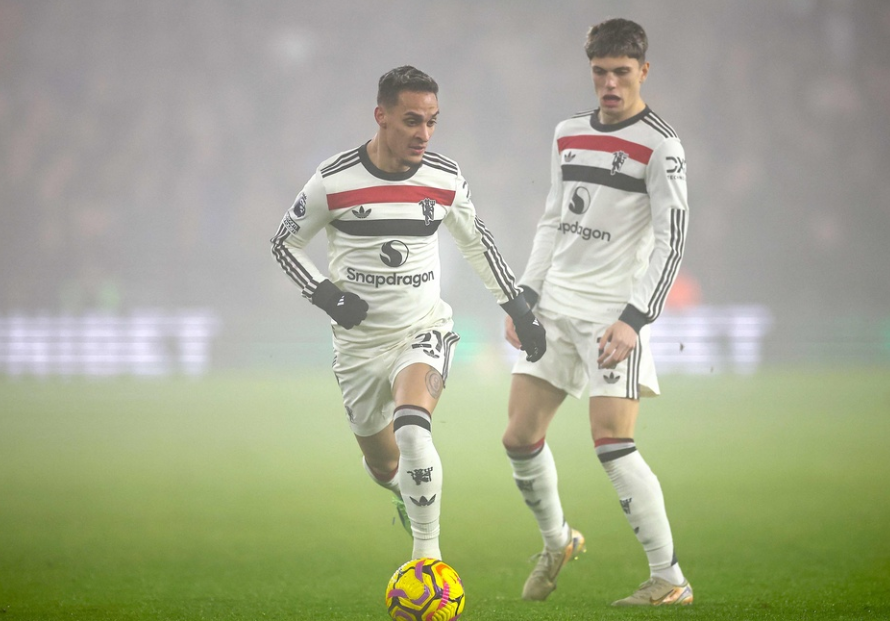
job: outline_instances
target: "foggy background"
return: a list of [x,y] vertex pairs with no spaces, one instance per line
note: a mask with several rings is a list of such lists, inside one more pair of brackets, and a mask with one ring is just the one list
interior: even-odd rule
[[[114,340],[108,330],[188,343],[195,330],[207,336],[191,370],[330,364],[328,316],[305,301],[270,256],[269,242],[283,214],[322,159],[372,138],[377,79],[392,67],[411,63],[439,81],[440,122],[430,148],[459,161],[478,210],[516,274],[521,276],[549,184],[549,150],[554,128],[561,119],[597,106],[583,46],[588,26],[613,16],[638,20],[649,32],[651,72],[642,92],[646,102],[679,133],[686,150],[691,213],[683,278],[693,292],[685,306],[722,316],[722,309],[754,308],[763,318],[762,353],[764,363],[890,363],[890,173],[890,4],[884,0],[554,1],[225,1],[0,0],[0,358],[31,346],[41,357],[72,356],[73,341]],[[443,231],[443,297],[452,304],[466,353],[501,343],[502,312],[453,247]],[[324,234],[312,250],[324,271]],[[67,341],[61,355],[50,342]]]

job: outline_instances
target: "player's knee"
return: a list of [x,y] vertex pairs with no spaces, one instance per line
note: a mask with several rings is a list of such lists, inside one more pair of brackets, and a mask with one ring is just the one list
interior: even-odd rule
[[364,458],[364,463],[369,473],[375,478],[382,481],[387,481],[393,478],[398,469],[398,453],[394,457],[386,458]]
[[526,447],[529,447],[543,442],[546,432],[546,427],[539,424],[530,424],[529,418],[515,417],[511,417],[502,438],[502,443],[508,452],[521,451]]
[[537,439],[524,438],[520,438],[505,434],[502,440],[503,445],[508,456],[516,458],[531,457],[539,453],[543,447],[545,442],[545,438],[541,437]]

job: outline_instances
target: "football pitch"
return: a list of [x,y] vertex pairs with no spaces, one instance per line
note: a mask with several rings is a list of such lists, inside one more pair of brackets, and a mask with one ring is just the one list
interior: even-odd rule
[[[370,483],[345,422],[333,375],[325,370],[265,375],[215,375],[200,380],[0,381],[0,620],[385,620],[384,588],[391,573],[411,555],[410,538],[397,523],[387,492]],[[433,423],[444,471],[442,550],[446,560],[460,572],[467,594],[466,621],[632,619],[889,619],[890,610],[890,369],[818,370],[767,369],[754,376],[663,377],[663,398],[644,401],[637,443],[663,484],[679,559],[695,590],[695,605],[685,609],[611,609],[608,603],[629,593],[648,576],[647,564],[589,441],[585,402],[567,400],[548,437],[560,470],[560,488],[569,521],[586,535],[588,551],[562,571],[556,592],[544,603],[521,602],[519,593],[542,541],[513,483],[501,444],[509,379],[506,371],[455,366]]]

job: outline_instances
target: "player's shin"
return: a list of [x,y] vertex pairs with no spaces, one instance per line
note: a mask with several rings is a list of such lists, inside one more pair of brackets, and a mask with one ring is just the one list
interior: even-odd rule
[[671,531],[666,512],[662,489],[658,480],[638,451],[633,440],[628,438],[609,438],[596,441],[596,452],[617,493],[624,513],[648,558],[651,576],[660,577],[675,585],[683,584],[684,578],[675,556]]
[[401,454],[400,458],[398,479],[414,538],[413,558],[427,557],[441,559],[439,547],[439,522],[442,485],[442,469],[440,457],[432,441],[431,428],[431,415],[420,407],[402,406],[395,411],[394,422],[395,439]]
[[514,480],[526,504],[535,516],[546,548],[552,550],[564,549],[571,537],[571,530],[564,517],[558,490],[558,478],[554,458],[548,446],[543,439],[534,445],[522,447],[505,447],[512,467]]

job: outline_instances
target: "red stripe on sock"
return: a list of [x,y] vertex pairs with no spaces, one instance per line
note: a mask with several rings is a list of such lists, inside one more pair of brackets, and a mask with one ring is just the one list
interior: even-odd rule
[[507,450],[508,454],[515,455],[531,454],[541,450],[545,442],[545,438],[543,438],[539,441],[530,445],[514,447],[505,445],[505,449]]
[[635,439],[631,438],[602,438],[594,441],[595,447],[598,447],[604,445],[626,443],[633,443]]

